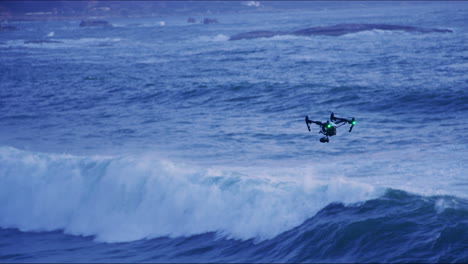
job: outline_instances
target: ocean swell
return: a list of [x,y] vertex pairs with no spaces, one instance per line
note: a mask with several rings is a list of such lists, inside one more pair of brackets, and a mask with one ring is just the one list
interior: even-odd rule
[[377,197],[380,192],[370,185],[356,183],[344,178],[317,179],[308,174],[306,178],[280,179],[266,175],[259,176],[254,168],[241,172],[212,168],[194,168],[148,155],[139,157],[86,157],[28,152],[8,147],[0,147],[0,180],[2,188],[0,195],[0,227],[5,228],[17,228],[23,231],[42,231],[63,230],[66,234],[93,236],[99,241],[111,242],[132,241],[145,238],[168,236],[172,237],[187,236],[209,232],[216,232],[229,238],[244,239],[269,239],[298,225],[332,202],[352,203]]
[[[331,203],[298,226],[288,230],[270,239],[260,241],[252,239],[245,240],[227,239],[214,232],[174,238],[164,237],[121,243],[97,243],[90,237],[80,237],[65,235],[60,232],[21,232],[15,229],[0,229],[0,235],[8,243],[0,243],[0,252],[7,252],[11,254],[0,254],[0,258],[9,262],[24,262],[37,261],[36,255],[46,256],[46,262],[63,262],[66,258],[78,262],[99,262],[109,258],[117,262],[190,262],[194,260],[201,262],[296,263],[336,262],[361,263],[437,262],[446,263],[452,262],[466,263],[468,259],[466,252],[468,204],[466,200],[450,196],[434,196],[424,197],[389,188],[381,197],[354,204]],[[21,247],[14,246],[10,239],[21,242]],[[64,250],[67,256],[61,255]],[[48,243],[43,243],[45,237]]]

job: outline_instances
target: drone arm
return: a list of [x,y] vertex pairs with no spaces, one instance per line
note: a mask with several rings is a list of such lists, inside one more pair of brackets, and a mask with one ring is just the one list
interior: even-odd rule
[[324,123],[317,121],[308,120],[310,121],[309,124],[313,123],[320,126],[323,126]]
[[314,121],[309,119],[307,115],[306,117],[306,120],[305,120],[307,124],[311,124],[313,123],[318,125],[321,126],[323,125],[323,123],[318,121]]
[[347,119],[343,118],[335,117],[333,111],[330,116],[330,121],[335,122],[337,124],[346,123],[350,123],[351,121]]
[[344,118],[334,118],[339,121],[336,123],[346,123],[344,122],[349,123],[351,122],[351,120]]
[[334,123],[338,124],[345,123],[349,123],[348,120],[341,118],[335,118],[335,120],[339,120]]
[[335,117],[333,112],[332,111],[330,118],[331,122],[336,121],[335,123],[338,125],[340,124],[344,125],[346,123],[351,125],[349,131],[350,132],[351,132],[356,122],[355,123],[355,118],[350,119]]
[[346,123],[350,124],[354,126],[355,123],[352,122],[355,122],[355,118],[354,117],[350,119],[343,118],[339,118],[335,117],[334,116],[332,112],[331,121],[333,121],[337,120],[336,124],[345,123]]
[[338,125],[342,123],[347,122],[347,120],[343,118],[335,117],[333,111],[330,116],[330,121],[331,121],[337,124]]
[[349,131],[350,132],[351,132],[353,128],[356,123],[354,116],[349,122],[348,120],[348,124],[351,124]]

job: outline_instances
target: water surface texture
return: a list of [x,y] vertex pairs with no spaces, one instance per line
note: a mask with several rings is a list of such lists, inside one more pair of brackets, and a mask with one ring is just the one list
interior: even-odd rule
[[[0,33],[0,262],[468,262],[468,136],[468,6],[461,2],[454,7],[435,3],[425,6],[360,9],[342,9],[218,15],[219,24],[188,24],[186,16],[179,16],[108,20],[113,27],[79,27],[80,21],[9,22],[19,29]],[[295,31],[310,27],[332,26],[340,24],[380,24],[443,29],[453,32],[411,32],[400,30],[371,29],[349,34],[300,36],[288,35],[230,41],[230,36],[251,31]],[[356,117],[357,123],[351,134],[342,126],[329,143],[319,143],[319,128],[313,124],[309,133],[304,122],[305,114],[314,120],[325,121],[333,110],[340,117]]]

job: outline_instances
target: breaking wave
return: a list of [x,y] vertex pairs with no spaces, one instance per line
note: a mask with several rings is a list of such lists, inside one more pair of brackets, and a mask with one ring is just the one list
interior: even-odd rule
[[[244,173],[213,168],[194,168],[148,155],[141,157],[86,157],[28,152],[9,147],[0,147],[0,178],[2,189],[0,193],[0,226],[4,228],[17,228],[23,231],[42,231],[63,230],[67,234],[95,236],[97,240],[106,242],[131,241],[146,238],[167,236],[174,237],[216,232],[228,237],[240,239],[268,239],[298,225],[332,202],[352,203],[377,197],[380,192],[370,185],[354,183],[341,177],[326,181],[315,179],[310,175],[308,179],[280,179],[266,175],[259,177],[250,177]],[[255,169],[248,169],[249,173],[256,174]]]

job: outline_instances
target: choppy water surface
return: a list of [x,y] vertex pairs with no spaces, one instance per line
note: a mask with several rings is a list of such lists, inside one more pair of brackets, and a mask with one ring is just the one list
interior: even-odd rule
[[[11,22],[19,30],[0,33],[0,259],[6,262],[121,262],[468,262],[467,142],[468,100],[467,6],[462,2],[456,8],[434,3],[427,6],[391,9],[299,11],[221,16],[219,24],[188,24],[185,17],[171,17],[109,20],[115,26],[108,28],[79,28],[79,21]],[[339,36],[287,36],[229,41],[229,37],[239,33],[258,30],[282,31],[342,23],[374,23],[450,29],[452,33],[413,33],[398,31],[373,30]],[[307,132],[304,115],[324,122],[332,111],[343,117],[355,117],[358,123],[351,134],[343,126],[327,145],[319,142],[318,126]],[[24,44],[30,40],[49,40],[57,43]]]

